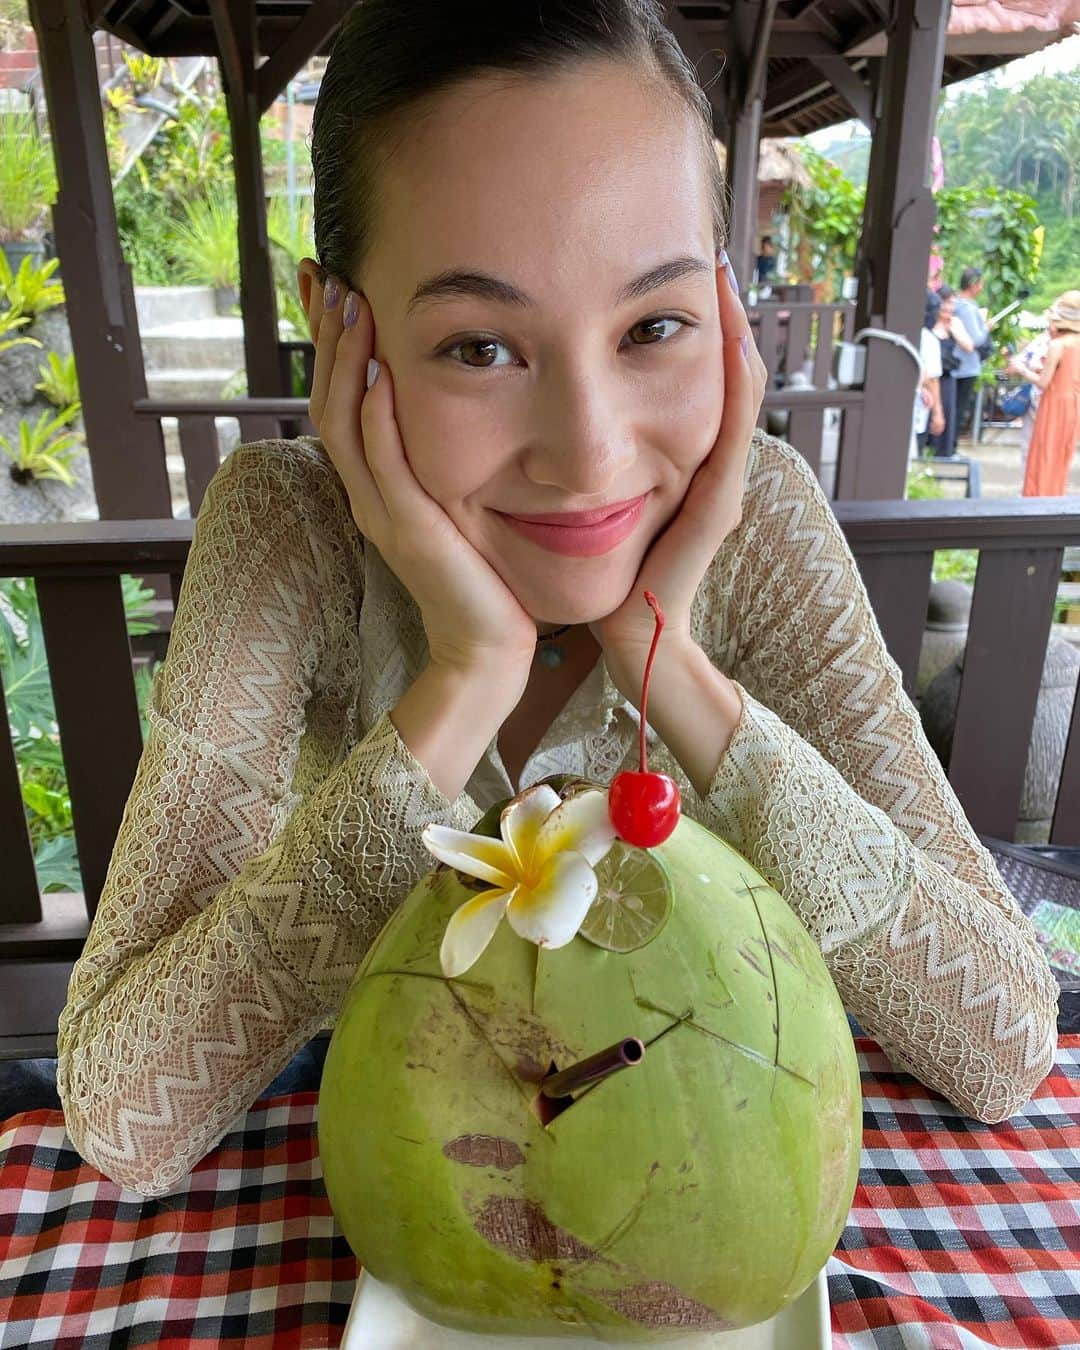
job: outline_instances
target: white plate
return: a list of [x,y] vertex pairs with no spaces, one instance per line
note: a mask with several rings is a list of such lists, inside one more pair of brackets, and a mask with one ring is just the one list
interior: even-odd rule
[[[619,1344],[582,1338],[484,1336],[439,1327],[418,1314],[391,1288],[362,1271],[341,1344],[342,1350],[491,1350],[498,1345],[510,1350],[593,1350]],[[742,1330],[704,1334],[666,1343],[676,1350],[831,1350],[830,1315],[826,1275],[824,1267],[803,1295],[774,1318]]]

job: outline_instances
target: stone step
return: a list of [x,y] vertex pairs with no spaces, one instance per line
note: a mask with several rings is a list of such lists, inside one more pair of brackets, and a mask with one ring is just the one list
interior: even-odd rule
[[204,318],[217,317],[214,288],[206,286],[179,286],[171,287],[149,286],[135,286],[136,311],[141,331],[169,324]]
[[237,370],[244,365],[243,323],[239,317],[218,316],[172,323],[141,330],[141,343],[147,372],[165,372],[184,369],[194,370],[219,369],[231,366]]
[[148,398],[164,400],[194,400],[220,398],[225,385],[235,374],[235,367],[219,367],[200,369],[172,369],[147,372]]

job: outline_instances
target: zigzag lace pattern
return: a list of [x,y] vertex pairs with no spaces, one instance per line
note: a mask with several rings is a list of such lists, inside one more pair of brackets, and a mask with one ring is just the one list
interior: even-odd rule
[[[200,511],[167,659],[156,674],[148,715],[149,730],[87,946],[74,970],[58,1036],[58,1082],[69,1132],[79,1151],[104,1173],[147,1196],[172,1190],[315,1030],[331,1024],[358,962],[403,896],[434,864],[420,837],[428,821],[469,829],[484,809],[466,792],[447,802],[402,741],[388,713],[416,658],[417,613],[389,590],[372,597],[380,639],[358,650],[357,619],[365,583],[364,553],[340,481],[319,444],[303,439],[242,445],[217,471]],[[845,1001],[897,1060],[972,1114],[998,1120],[1028,1096],[1053,1054],[1056,988],[1030,929],[965,819],[900,688],[842,536],[813,476],[793,449],[758,433],[753,444],[742,523],[721,549],[695,603],[695,631],[710,654],[741,685],[745,716],[703,800],[659,744],[658,763],[679,778],[685,810],[730,839],[787,898],[819,941]],[[601,725],[583,713],[564,758],[599,782],[636,763],[637,728],[627,716]],[[545,773],[560,768],[545,751]]]

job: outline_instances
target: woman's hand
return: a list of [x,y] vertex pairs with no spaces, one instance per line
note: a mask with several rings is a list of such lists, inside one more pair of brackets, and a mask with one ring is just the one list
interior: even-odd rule
[[721,426],[709,454],[696,471],[677,514],[652,544],[643,561],[634,585],[618,609],[588,627],[602,646],[612,671],[627,653],[629,667],[636,669],[641,651],[649,649],[654,631],[654,614],[642,595],[646,588],[654,593],[665,615],[664,644],[670,647],[681,641],[692,642],[690,623],[691,606],[701,581],[725,537],[741,522],[746,464],[758,414],[764,395],[768,371],[751,338],[749,321],[737,294],[732,271],[726,262],[717,264],[716,281],[723,346],[725,389]]
[[393,380],[384,361],[372,388],[367,387],[367,369],[375,347],[374,321],[367,298],[340,285],[334,304],[329,284],[323,289],[314,279],[312,321],[316,350],[309,415],[347,491],[354,521],[363,536],[371,541],[419,606],[427,636],[432,663],[468,671],[498,669],[524,690],[536,649],[537,625],[491,566],[467,540],[441,506],[422,488],[410,467],[395,416]]

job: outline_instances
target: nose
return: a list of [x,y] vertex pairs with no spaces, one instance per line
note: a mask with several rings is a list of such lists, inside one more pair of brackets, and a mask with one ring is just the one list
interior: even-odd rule
[[637,454],[634,441],[632,393],[615,372],[582,362],[569,369],[550,372],[537,388],[533,435],[523,459],[523,470],[533,484],[555,488],[582,509],[586,509],[591,497],[609,499],[621,480],[626,480]]

